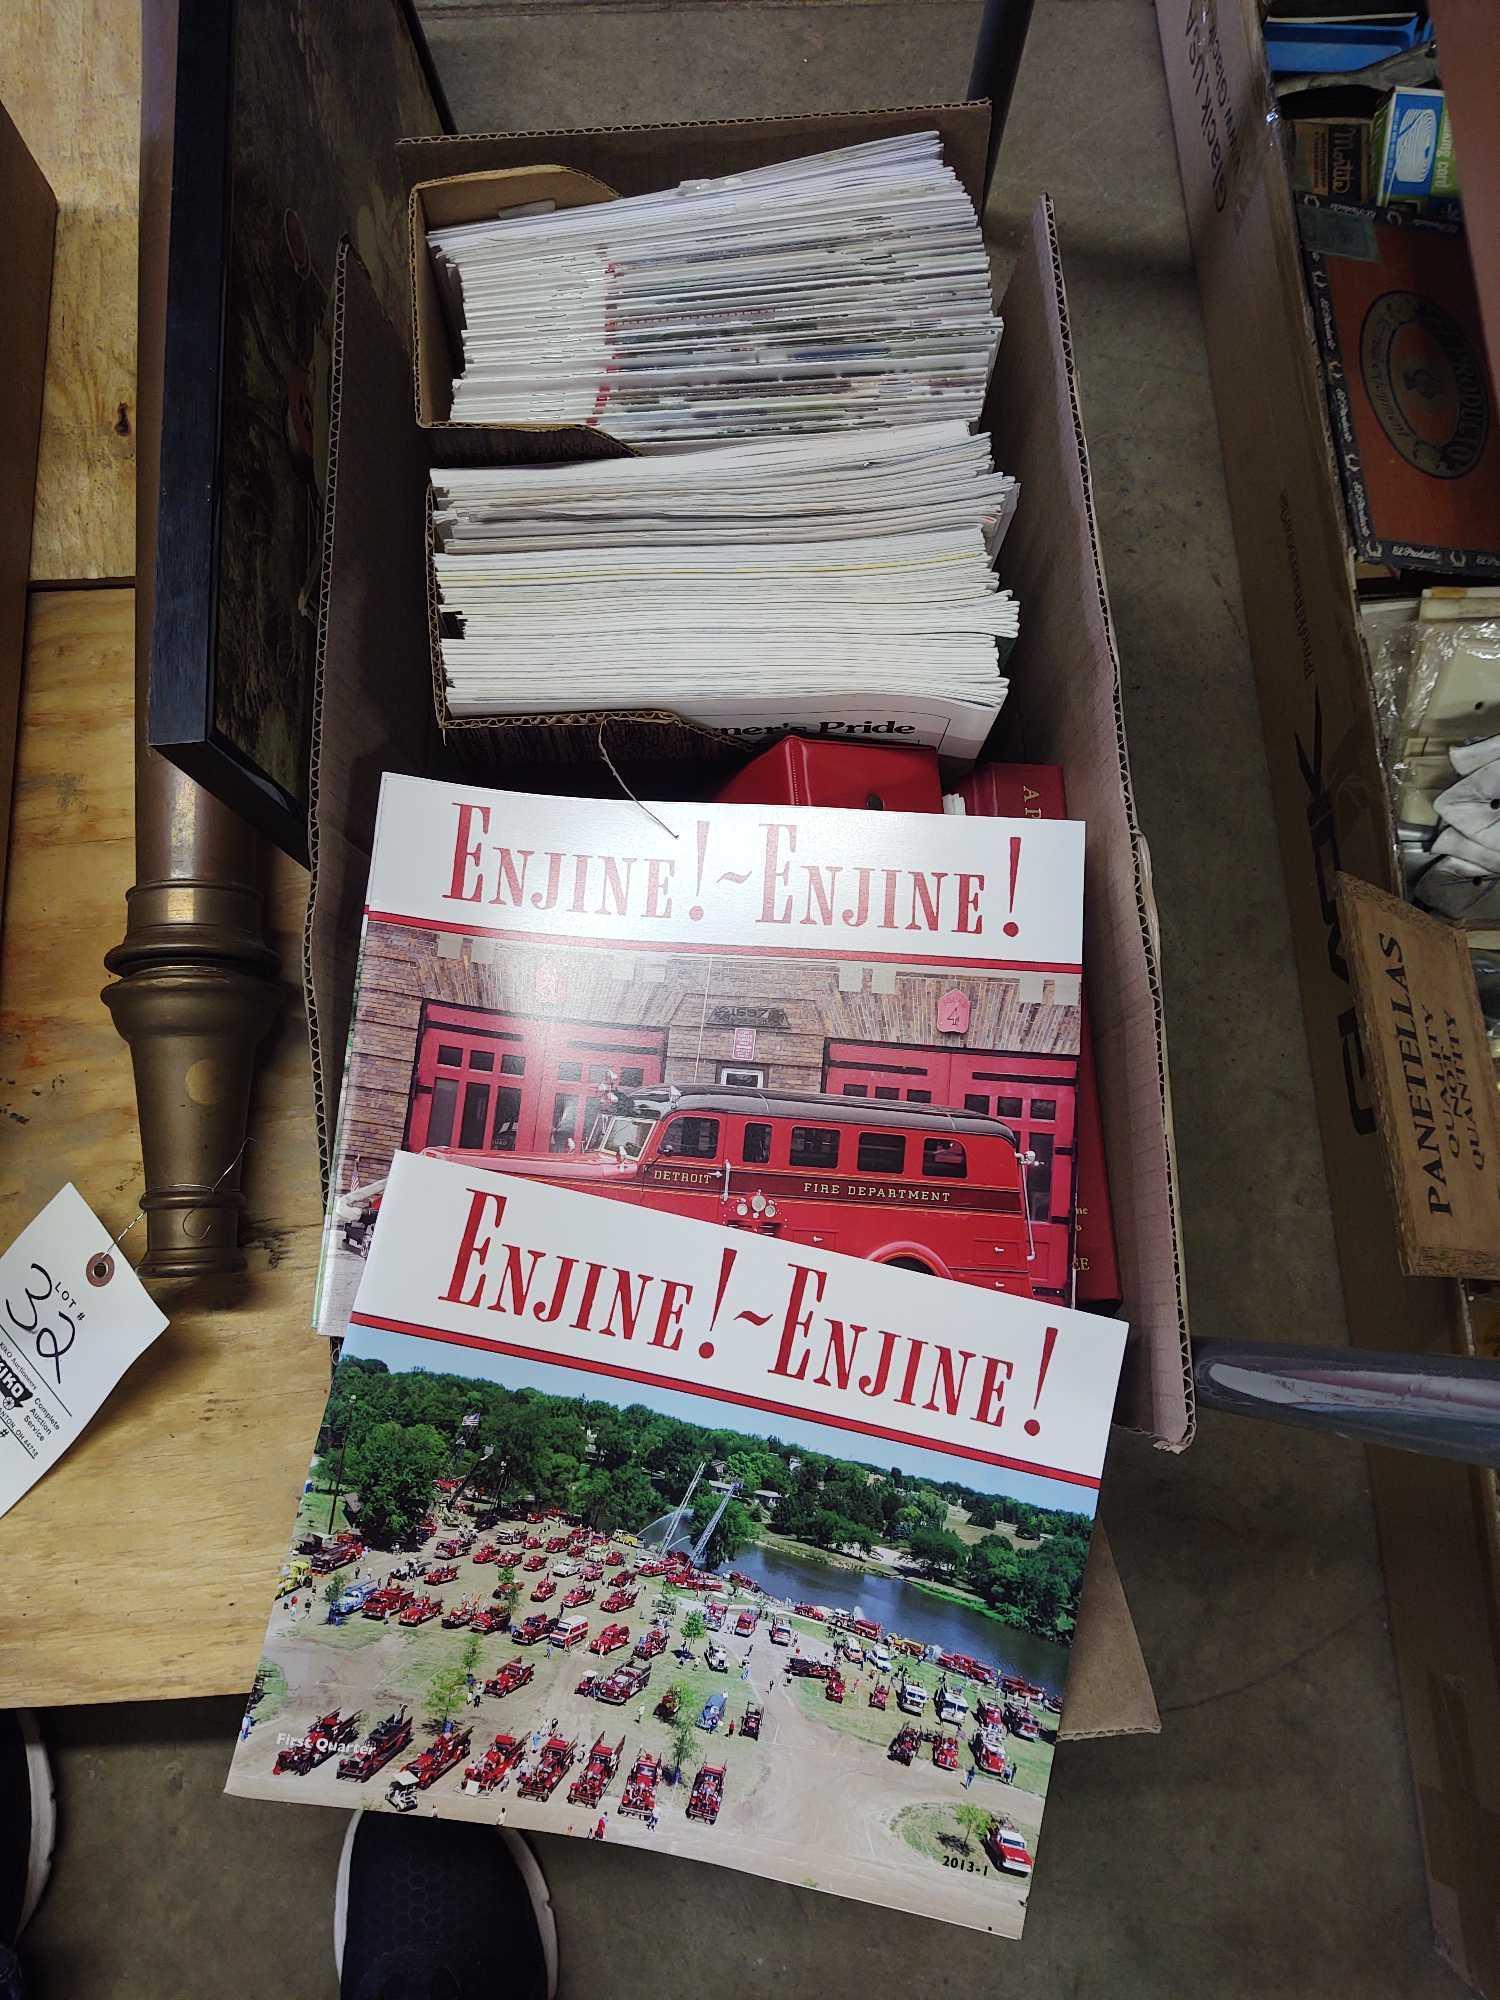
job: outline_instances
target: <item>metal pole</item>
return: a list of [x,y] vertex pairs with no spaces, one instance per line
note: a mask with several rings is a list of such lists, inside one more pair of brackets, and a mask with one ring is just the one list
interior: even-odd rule
[[967,93],[971,100],[989,99],[992,109],[985,178],[985,196],[987,201],[1032,15],[1033,0],[985,0]]
[[1500,1466],[1500,1370],[1493,1361],[1423,1354],[1386,1354],[1368,1350],[1212,1340],[1193,1340],[1193,1375],[1199,1404],[1224,1411],[1327,1432],[1344,1438],[1487,1466]]
[[126,935],[104,960],[117,979],[101,996],[131,1052],[143,1155],[147,1248],[138,1269],[142,1277],[195,1277],[244,1268],[237,1232],[244,1199],[240,1186],[255,1052],[285,1004],[275,956],[262,934],[259,842],[249,825],[150,747],[145,739],[152,660],[170,657],[170,620],[156,628],[155,583],[179,16],[179,0],[149,0],[144,12],[137,414],[136,749],[136,880],[127,895]]

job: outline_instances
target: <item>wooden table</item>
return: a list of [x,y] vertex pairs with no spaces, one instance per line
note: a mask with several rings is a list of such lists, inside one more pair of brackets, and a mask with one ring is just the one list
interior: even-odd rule
[[[247,1690],[328,1381],[329,1351],[308,1329],[321,1214],[305,1016],[296,990],[258,1077],[245,1170],[249,1271],[241,1277],[152,1287],[171,1323],[67,1456],[0,1523],[0,1569],[7,1581],[7,1616],[0,1624],[0,1705],[56,1704]],[[108,588],[32,594],[7,903],[0,965],[0,1241],[6,1241],[70,1178],[113,1232],[130,1220],[140,1188],[140,1155],[129,1056],[99,1000],[103,953],[121,936],[124,892],[133,877],[133,592]],[[278,856],[269,873],[268,935],[295,982],[307,876]]]
[[[113,1232],[130,1220],[142,1182],[130,1057],[99,1000],[105,951],[123,935],[125,890],[133,879],[133,591],[75,586],[133,576],[136,228],[140,42],[138,0],[11,0],[0,45],[0,94],[60,201],[32,570],[26,666],[0,969],[0,1241],[6,1241],[70,1178]],[[245,1170],[250,1268],[244,1277],[153,1290],[172,1323],[99,1414],[74,1450],[0,1522],[8,1614],[0,1624],[0,1705],[57,1704],[239,1691],[248,1688],[328,1378],[328,1349],[308,1332],[320,1209],[305,1019],[296,991],[259,1075]],[[306,875],[279,858],[269,868],[268,933],[291,984],[297,984]]]
[[0,46],[0,95],[59,202],[31,573],[34,579],[62,583],[99,579],[131,580],[134,574],[135,330],[139,136],[140,0],[6,0]]

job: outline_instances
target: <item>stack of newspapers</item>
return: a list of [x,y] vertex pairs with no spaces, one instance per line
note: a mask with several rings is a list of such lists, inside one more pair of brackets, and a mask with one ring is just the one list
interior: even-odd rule
[[430,234],[428,242],[462,354],[451,418],[480,426],[592,424],[630,446],[634,456],[583,463],[435,471],[432,475],[446,717],[460,721],[656,709],[755,741],[784,729],[935,747],[954,762],[977,757],[1003,702],[1018,613],[994,566],[1018,493],[975,431],[999,337],[981,231],[971,202],[928,131],[660,192],[559,211],[541,206]]
[[463,719],[658,707],[753,740],[784,728],[936,747],[953,760],[976,757],[1007,693],[1003,665],[1017,630],[1017,607],[992,566],[1017,501],[1016,481],[994,470],[987,440],[954,421],[798,437],[564,466],[440,470],[432,473],[443,670],[449,715]]
[[635,447],[902,424],[946,417],[977,418],[1000,334],[981,231],[971,202],[932,132],[888,139],[652,194],[559,210],[546,205],[429,233],[428,242],[463,362],[453,385],[453,422],[498,425],[593,424]]

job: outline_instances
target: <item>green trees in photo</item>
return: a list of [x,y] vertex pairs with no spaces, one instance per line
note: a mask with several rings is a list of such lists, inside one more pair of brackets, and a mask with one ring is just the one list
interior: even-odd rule
[[596,1465],[583,1472],[573,1486],[570,1499],[571,1510],[590,1527],[615,1532],[633,1533],[662,1511],[661,1503],[648,1475],[637,1465],[627,1464],[613,1470]]
[[361,1502],[359,1518],[363,1534],[375,1547],[396,1547],[418,1523],[431,1505],[434,1484],[448,1456],[448,1444],[438,1431],[423,1423],[409,1428],[394,1420],[374,1424],[347,1452],[347,1475],[350,1485],[358,1490]]
[[930,1576],[950,1578],[965,1564],[968,1554],[967,1547],[959,1537],[946,1529],[924,1526],[912,1531],[909,1544],[911,1554]]
[[1005,1622],[1054,1638],[1063,1638],[1072,1630],[1088,1545],[1086,1538],[1075,1534],[1059,1534],[1043,1540],[1037,1548],[1018,1548],[1002,1537],[988,1537],[968,1549],[963,1578]]
[[724,1477],[739,1481],[746,1495],[762,1489],[784,1490],[788,1477],[785,1461],[773,1451],[757,1447],[752,1442],[742,1441],[724,1459]]
[[453,1719],[462,1707],[467,1691],[466,1669],[460,1664],[450,1664],[439,1669],[434,1673],[428,1685],[427,1704],[430,1719],[441,1725]]
[[[323,1487],[329,1487],[330,1453],[342,1452],[352,1518],[375,1548],[398,1546],[433,1505],[439,1476],[461,1482],[464,1495],[501,1512],[557,1507],[602,1532],[633,1534],[677,1507],[700,1465],[708,1468],[686,1519],[700,1532],[718,1506],[723,1479],[739,1487],[715,1527],[705,1558],[710,1568],[726,1565],[763,1533],[835,1554],[869,1555],[889,1548],[933,1582],[970,1591],[1002,1620],[1055,1640],[1071,1631],[1091,1524],[1088,1515],[977,1489],[953,1479],[818,1452],[799,1442],[692,1423],[641,1404],[620,1407],[590,1396],[564,1396],[419,1368],[397,1373],[370,1357],[344,1358],[338,1365],[321,1435]],[[954,1508],[967,1520],[964,1539],[947,1526]]]
[[681,1708],[672,1728],[670,1741],[672,1762],[671,1769],[678,1782],[684,1777],[689,1766],[698,1761],[698,1744],[694,1720],[685,1708]]
[[838,1550],[855,1547],[867,1552],[873,1545],[872,1531],[866,1526],[831,1508],[820,1508],[812,1514],[805,1536],[819,1547],[831,1550]]
[[[725,1507],[714,1528],[705,1553],[705,1566],[713,1568],[733,1559],[755,1536],[755,1523],[748,1510],[740,1501],[731,1499]],[[711,1491],[705,1498],[694,1501],[693,1518],[695,1531],[701,1530],[718,1506],[720,1495]]]

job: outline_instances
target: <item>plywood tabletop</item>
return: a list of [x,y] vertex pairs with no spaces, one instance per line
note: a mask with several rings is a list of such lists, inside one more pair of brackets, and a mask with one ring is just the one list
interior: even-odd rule
[[[308,1329],[321,1214],[306,1035],[300,992],[292,992],[279,1034],[258,1073],[246,1164],[248,1273],[213,1281],[152,1287],[172,1324],[105,1405],[76,1447],[0,1523],[0,1569],[7,1581],[7,1616],[0,1624],[0,1706],[163,1698],[248,1689],[328,1380],[328,1350]],[[125,891],[133,878],[133,592],[122,590],[46,592],[32,596],[6,918],[0,949],[0,1241],[6,1241],[70,1178],[112,1231],[130,1220],[142,1181],[129,1055],[99,1000],[104,953],[122,935]],[[269,881],[268,936],[295,977],[307,877],[278,856]]]
[[136,288],[141,37],[139,0],[6,0],[0,37],[0,96],[59,203],[31,572],[35,581],[129,579],[134,575]]

